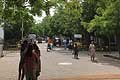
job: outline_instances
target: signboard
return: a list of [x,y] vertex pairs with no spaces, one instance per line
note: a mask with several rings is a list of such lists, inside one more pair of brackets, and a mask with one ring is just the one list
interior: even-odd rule
[[0,27],[0,39],[4,39],[4,31],[3,27]]
[[4,37],[4,31],[3,27],[0,27],[0,43],[3,43]]
[[74,34],[74,38],[82,38],[82,35],[80,34]]
[[0,27],[0,57],[4,56],[3,55],[3,46],[4,34],[4,28],[2,27]]

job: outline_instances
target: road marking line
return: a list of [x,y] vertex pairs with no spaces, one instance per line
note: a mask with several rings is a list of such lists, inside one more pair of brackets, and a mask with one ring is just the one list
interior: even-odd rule
[[72,63],[64,62],[60,62],[62,63],[58,63],[58,65],[72,65]]

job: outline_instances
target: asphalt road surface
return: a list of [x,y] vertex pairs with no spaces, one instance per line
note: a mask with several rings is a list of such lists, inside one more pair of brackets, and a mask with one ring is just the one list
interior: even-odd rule
[[[41,74],[39,78],[39,80],[120,80],[120,61],[111,58],[103,57],[103,53],[104,54],[106,53],[99,52],[97,53],[96,58],[97,62],[92,62],[91,63],[90,58],[87,54],[89,53],[86,51],[80,51],[79,55],[79,59],[74,59],[71,51],[65,50],[62,48],[54,48],[54,50],[47,52],[46,48],[47,44],[38,44],[38,45],[40,48],[41,52],[42,70]],[[18,71],[19,55],[19,51],[5,51],[3,52],[7,55],[5,57],[1,58],[0,59],[0,80],[17,80],[18,75]]]

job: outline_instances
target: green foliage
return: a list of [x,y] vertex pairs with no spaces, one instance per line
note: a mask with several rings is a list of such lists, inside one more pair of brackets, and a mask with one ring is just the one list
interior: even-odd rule
[[42,36],[44,35],[43,32],[44,34],[43,29],[43,28],[41,24],[34,24],[31,29],[30,31],[31,31],[37,35]]
[[0,0],[0,20],[2,18],[3,8],[3,2],[4,1]]
[[46,17],[42,22],[41,25],[45,27],[43,27],[44,29],[44,33],[45,31],[46,35],[58,35],[58,36],[60,35],[71,36],[76,33],[82,33],[83,31],[83,26],[81,26],[81,21],[80,21],[82,9],[81,10],[81,5],[79,0],[74,0],[69,2],[62,0],[64,1],[55,1],[58,3],[56,7],[57,10],[55,11],[57,11],[54,16],[51,17],[51,16]]
[[[96,31],[97,35],[102,35],[109,36],[115,34],[120,34],[120,30],[119,32],[120,26],[120,22],[119,24],[120,18],[120,0],[83,0],[85,1],[79,0],[70,0],[69,2],[66,0],[28,0],[29,5],[25,5],[25,4],[27,0],[5,0],[7,2],[5,2],[2,0],[0,0],[0,18],[2,18],[7,23],[5,26],[6,31],[8,31],[8,33],[15,36],[14,38],[20,38],[21,36],[21,31],[22,21],[24,25],[24,35],[26,35],[31,31],[39,35],[58,35],[71,36],[76,33],[84,34],[84,33],[88,31],[89,32]],[[42,10],[44,10],[47,16],[45,17],[41,23],[37,24],[34,23],[33,16],[32,16],[29,14],[41,16],[42,14]],[[54,7],[55,8],[55,12],[54,16],[50,16],[50,9]],[[5,8],[3,10],[3,4],[5,3]],[[14,35],[14,34],[18,34],[18,36]],[[9,23],[11,26],[11,27],[8,25]],[[6,37],[8,40],[9,36],[8,35],[8,38]],[[19,30],[18,32],[15,30]]]
[[42,15],[43,3],[44,0],[30,0],[30,2],[29,2],[31,7],[31,11],[30,12],[35,16],[36,15],[41,16]]
[[[93,31],[91,30],[95,29],[98,31],[96,32],[100,34],[109,35],[116,34],[116,32],[119,33],[119,25],[120,27],[119,23],[120,17],[119,19],[120,14],[119,13],[120,11],[119,0],[116,0],[112,1],[114,0],[109,0],[108,2],[105,0],[102,1],[104,2],[99,2],[98,1],[99,5],[99,7],[97,7],[96,12],[98,14],[94,14],[94,18],[90,20],[90,21],[87,26],[88,31]],[[103,5],[105,6],[103,7],[102,5]],[[101,4],[99,3],[101,3],[103,4]]]
[[[119,24],[120,18],[120,0],[85,0],[85,2],[83,2],[83,12],[82,23],[85,28],[90,32],[96,31],[95,32],[97,36],[100,35],[107,37],[108,39],[113,38],[114,38],[115,35],[116,37],[116,39],[118,47],[119,52],[120,54],[120,36],[119,38],[120,32],[120,22]],[[92,4],[88,1],[94,1],[91,3],[95,3],[94,5],[94,9],[93,6],[91,6]],[[91,9],[93,8],[93,10],[89,10]],[[92,11],[92,13],[89,12]],[[88,8],[86,7],[89,6]]]
[[56,6],[57,2],[56,0],[45,0],[47,1],[43,1],[42,6],[42,10],[44,10],[47,16],[50,16],[50,9],[54,6]]
[[30,12],[28,8],[26,8],[25,1],[26,0],[3,0],[2,12],[1,15],[3,17],[1,17],[5,24],[4,26],[5,32],[5,40],[9,40],[14,39],[20,40],[21,38],[21,27],[23,22],[24,32],[24,36],[28,34],[30,32],[30,28],[31,28],[34,22],[33,23],[33,19],[34,21],[33,16],[30,15]]
[[99,0],[84,0],[84,2],[82,2],[82,10],[83,8],[82,17],[82,21],[88,23],[93,19],[94,19],[94,17],[96,14],[97,4]]

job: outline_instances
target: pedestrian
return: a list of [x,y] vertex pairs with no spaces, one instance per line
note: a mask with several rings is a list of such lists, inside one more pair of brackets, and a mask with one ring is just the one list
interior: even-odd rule
[[74,54],[74,58],[76,59],[80,59],[78,57],[78,51],[79,53],[78,46],[75,42],[75,44],[73,50]]
[[95,60],[95,56],[96,52],[94,42],[92,40],[91,43],[89,46],[89,54],[91,58],[91,61],[94,61]]
[[58,39],[58,42],[60,48],[61,46],[61,39]]
[[37,65],[37,69],[36,76],[38,77],[40,75],[41,69],[41,61],[40,56],[41,56],[39,47],[38,47],[36,43],[33,44],[34,52],[37,54],[39,61]]
[[23,43],[21,42],[20,57],[19,67],[19,71],[18,80],[23,80],[24,78],[24,71],[23,67],[24,61],[24,57],[26,53],[28,44],[28,41],[26,40],[24,40]]
[[63,41],[64,45],[64,49],[66,50],[67,46],[67,42],[65,38]]
[[68,49],[69,43],[69,39],[66,39],[66,44]]
[[39,62],[39,58],[37,54],[38,53],[36,53],[32,50],[34,49],[32,44],[29,44],[28,47],[27,51],[24,58],[24,64],[23,65],[26,78],[26,80],[37,80],[36,71],[37,73],[37,65]]
[[53,50],[53,39],[51,39],[50,44],[50,49]]
[[51,46],[52,42],[52,40],[49,36],[48,40],[47,44],[48,42],[47,47],[47,52],[50,52],[48,51],[52,49],[52,44]]

